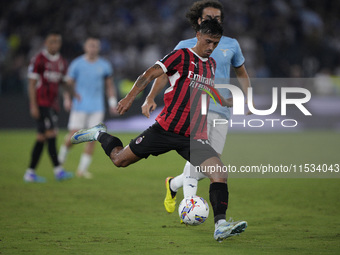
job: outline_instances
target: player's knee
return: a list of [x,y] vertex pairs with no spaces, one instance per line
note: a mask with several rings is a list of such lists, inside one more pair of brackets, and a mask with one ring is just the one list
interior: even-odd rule
[[112,159],[113,164],[117,167],[127,167],[130,163],[129,161],[125,159],[121,159],[117,158],[118,159]]

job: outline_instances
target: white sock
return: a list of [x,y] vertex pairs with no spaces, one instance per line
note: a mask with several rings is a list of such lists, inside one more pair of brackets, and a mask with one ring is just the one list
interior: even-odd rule
[[92,155],[84,153],[83,153],[80,160],[78,167],[78,171],[82,172],[86,172],[88,170],[90,163],[91,165],[92,159]]
[[182,172],[182,174],[175,177],[171,180],[170,185],[170,189],[175,192],[177,192],[179,188],[181,188],[183,185],[183,181],[184,175]]
[[183,179],[183,192],[184,198],[189,197],[196,196],[197,192],[197,190],[198,180],[195,178],[189,176],[185,176]]
[[34,174],[35,172],[35,170],[31,168],[29,168],[26,170],[26,174]]
[[187,161],[183,170],[184,177],[183,180],[183,194],[185,198],[188,197],[195,196],[197,192],[197,189],[198,181],[196,177],[194,165],[193,167],[190,163],[190,162]]
[[220,224],[224,222],[226,222],[226,220],[225,219],[222,219],[218,220],[215,224],[215,229],[217,229]]
[[58,156],[58,161],[59,159],[60,164],[63,164],[66,160],[69,150],[65,145],[62,145],[60,148]]
[[99,140],[98,139],[99,134],[103,131],[97,131],[95,135],[94,136],[95,140]]
[[61,165],[54,167],[54,171],[53,169],[55,175],[59,174],[62,170],[63,172],[63,169]]

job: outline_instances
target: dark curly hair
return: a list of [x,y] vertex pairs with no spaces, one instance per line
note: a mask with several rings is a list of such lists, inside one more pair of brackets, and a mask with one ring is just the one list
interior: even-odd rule
[[189,10],[186,15],[187,20],[188,19],[195,31],[199,31],[200,27],[198,23],[198,20],[201,16],[202,18],[203,10],[208,7],[212,7],[220,10],[221,12],[221,20],[223,23],[224,15],[223,10],[223,6],[220,2],[213,0],[202,0],[204,1],[199,1],[194,3]]
[[199,31],[203,34],[208,34],[214,37],[217,36],[222,36],[223,32],[223,28],[221,24],[215,19],[207,19],[209,20],[205,20],[201,23]]

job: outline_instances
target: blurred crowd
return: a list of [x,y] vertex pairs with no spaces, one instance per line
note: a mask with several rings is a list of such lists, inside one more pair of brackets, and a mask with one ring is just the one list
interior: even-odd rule
[[[30,58],[41,49],[45,34],[51,29],[61,31],[63,36],[62,54],[69,62],[82,53],[82,44],[87,36],[92,35],[99,37],[102,44],[102,54],[113,64],[116,80],[135,80],[140,73],[173,49],[180,40],[193,37],[194,33],[185,17],[185,13],[194,1],[173,0],[169,1],[159,0],[113,0],[109,1],[69,0],[50,1],[40,0],[14,0],[0,2],[0,94],[25,93],[27,68]],[[250,77],[315,77],[319,75],[340,76],[340,1],[334,0],[221,0],[225,9],[225,35],[238,39],[246,59],[246,64]]]

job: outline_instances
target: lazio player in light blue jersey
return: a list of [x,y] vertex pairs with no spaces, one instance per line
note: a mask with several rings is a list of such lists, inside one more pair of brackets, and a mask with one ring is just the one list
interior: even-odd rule
[[[88,38],[84,45],[85,54],[74,59],[70,65],[67,76],[69,85],[74,86],[77,93],[81,99],[74,98],[72,102],[68,94],[64,94],[64,108],[70,110],[70,114],[68,126],[69,133],[66,137],[64,145],[60,147],[59,158],[60,162],[64,163],[67,155],[72,145],[70,139],[74,133],[80,129],[91,127],[104,120],[105,108],[104,94],[106,93],[111,114],[116,113],[116,107],[117,103],[112,76],[113,72],[111,65],[108,61],[99,56],[100,46],[100,41],[95,38]],[[78,166],[77,173],[78,177],[91,178],[92,176],[88,169],[92,159],[95,143],[88,143],[85,147]]]
[[[211,55],[215,59],[217,66],[215,77],[215,84],[228,84],[230,80],[230,71],[231,65],[234,69],[245,96],[247,96],[247,88],[250,87],[250,81],[244,63],[245,60],[242,54],[239,44],[236,39],[223,36],[218,45]],[[170,213],[175,212],[177,190],[182,186],[184,197],[196,196],[198,181],[207,177],[202,173],[197,172],[188,161],[185,166],[182,174],[173,178],[169,176],[166,180],[166,188],[167,192],[164,202],[165,209]],[[230,119],[230,109],[223,107],[219,104],[216,105],[213,100],[210,100],[208,116],[208,136],[211,145],[220,156],[222,154],[226,138],[228,127],[227,125],[220,125],[213,127],[213,119]],[[217,1],[200,1],[193,4],[187,15],[195,31],[199,31],[199,26],[201,22],[207,19],[216,19],[221,23],[223,20],[223,6]],[[150,112],[157,108],[154,99],[159,92],[164,88],[167,83],[167,76],[163,75],[156,80],[142,107],[142,112],[146,117],[150,117]],[[214,238],[219,241],[231,236],[227,229],[233,224],[240,224],[239,233],[243,232],[247,226],[246,222],[242,221],[242,224],[229,221],[228,222],[224,219],[215,219],[215,229]],[[196,45],[197,39],[192,38],[180,42],[175,48],[175,50],[182,48],[191,48]],[[227,89],[219,89],[220,94],[226,98],[230,98],[232,93]]]

